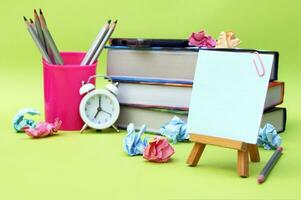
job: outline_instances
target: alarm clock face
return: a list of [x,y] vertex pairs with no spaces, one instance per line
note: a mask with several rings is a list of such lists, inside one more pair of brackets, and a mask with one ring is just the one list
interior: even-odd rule
[[120,110],[120,108],[119,103],[117,99],[113,94],[106,90],[102,89],[97,89],[85,95],[80,104],[80,113],[81,117],[83,120],[89,127],[97,129],[103,129],[108,128],[113,125],[116,121],[118,117]]

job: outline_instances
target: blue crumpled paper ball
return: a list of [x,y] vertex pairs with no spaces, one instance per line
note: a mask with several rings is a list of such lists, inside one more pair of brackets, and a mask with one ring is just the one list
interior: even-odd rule
[[189,135],[186,130],[187,128],[186,123],[176,116],[174,116],[170,122],[166,124],[161,127],[160,132],[161,135],[166,137],[174,143],[174,144],[180,141],[184,141],[188,139],[189,139]]
[[134,125],[135,124],[131,123],[127,126],[127,134],[124,140],[123,147],[124,145],[124,150],[127,154],[131,156],[138,155],[142,155],[146,146],[148,145],[148,141],[147,138],[141,139],[142,134],[146,131],[146,125],[142,125],[142,126],[138,133],[137,131],[136,133]]
[[25,114],[26,116],[27,114],[32,116],[34,115],[38,115],[40,114],[39,111],[36,110],[32,108],[23,108],[22,110],[21,108],[13,118],[12,122],[13,128],[14,128],[16,132],[24,132],[23,129],[23,128],[27,127],[31,128],[35,128],[36,126],[36,122],[34,120],[25,118]]
[[260,129],[257,141],[257,145],[259,146],[263,146],[264,148],[264,149],[268,150],[275,149],[281,145],[282,141],[281,137],[280,136],[277,132],[275,128],[272,124],[267,123],[264,127]]

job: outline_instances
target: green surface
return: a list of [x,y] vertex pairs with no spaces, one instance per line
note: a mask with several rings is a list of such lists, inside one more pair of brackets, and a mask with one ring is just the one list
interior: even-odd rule
[[[63,0],[41,1],[7,1],[1,0],[0,72],[1,76],[0,133],[0,199],[122,199],[271,199],[301,199],[300,183],[301,179],[300,146],[301,137],[300,130],[300,74],[300,37],[301,1],[250,0],[170,1],[155,0],[151,1],[67,1]],[[275,50],[280,52],[279,80],[286,81],[285,104],[288,110],[287,130],[281,135],[283,139],[284,154],[264,185],[256,185],[256,177],[271,155],[271,151],[260,150],[262,162],[250,165],[250,177],[245,179],[236,176],[236,151],[208,146],[199,165],[194,168],[187,167],[185,161],[192,147],[191,143],[174,145],[176,152],[171,162],[166,164],[157,164],[146,162],[140,157],[127,157],[122,150],[122,140],[125,133],[92,133],[81,135],[77,132],[61,132],[58,136],[37,140],[29,139],[25,134],[14,134],[11,125],[11,119],[18,109],[25,107],[32,107],[43,111],[43,101],[42,70],[39,54],[24,26],[22,16],[31,16],[34,7],[43,9],[48,21],[48,25],[60,50],[79,51],[87,49],[106,19],[110,18],[119,20],[114,37],[169,38],[187,38],[190,32],[205,28],[207,32],[216,37],[221,30],[233,30],[243,42],[241,47]],[[100,62],[99,73],[104,72],[105,54],[103,53]]]

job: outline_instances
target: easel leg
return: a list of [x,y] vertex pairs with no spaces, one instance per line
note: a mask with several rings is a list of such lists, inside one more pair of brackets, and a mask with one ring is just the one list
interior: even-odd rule
[[255,144],[248,144],[248,149],[250,156],[250,160],[253,162],[258,162],[260,161],[260,157],[258,149],[258,146]]
[[186,162],[189,166],[196,166],[201,156],[206,145],[206,144],[199,143],[195,143],[191,152]]
[[248,151],[249,150],[245,151],[238,150],[238,154],[237,167],[237,171],[239,176],[244,177],[248,177],[249,175],[249,155]]

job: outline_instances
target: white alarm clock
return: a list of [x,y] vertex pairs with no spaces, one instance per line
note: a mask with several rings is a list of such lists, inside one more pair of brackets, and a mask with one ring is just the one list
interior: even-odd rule
[[92,78],[101,77],[106,77],[101,75],[90,76],[86,84],[83,82],[79,92],[81,96],[85,94],[80,103],[79,108],[80,115],[85,124],[80,131],[81,133],[88,127],[96,129],[104,129],[112,127],[118,132],[120,132],[114,124],[118,118],[120,110],[120,106],[117,99],[118,89],[117,87],[118,83],[113,83],[111,82],[106,85],[104,89],[96,89],[94,84],[89,83]]

